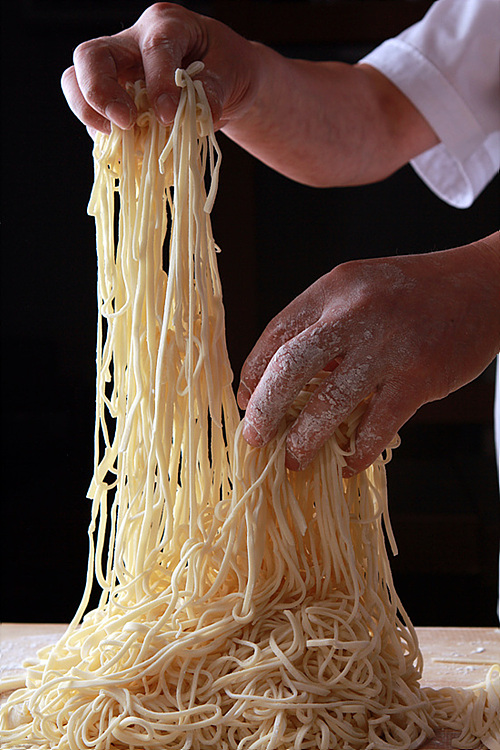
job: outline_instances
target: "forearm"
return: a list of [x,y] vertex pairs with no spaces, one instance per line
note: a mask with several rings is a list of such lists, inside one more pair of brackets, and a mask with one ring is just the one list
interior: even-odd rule
[[242,114],[233,118],[222,129],[228,136],[269,166],[297,181],[316,186],[354,185],[377,181],[388,176],[415,156],[437,143],[437,138],[425,120],[402,93],[384,76],[369,66],[359,65],[354,66],[336,62],[313,62],[286,58],[262,45],[255,44],[246,51],[253,73],[252,104],[242,108]]
[[[454,259],[457,266],[457,271],[461,270],[464,281],[464,287],[470,289],[470,295],[464,299],[467,318],[470,322],[469,329],[470,338],[478,343],[476,349],[482,349],[487,341],[491,342],[491,359],[500,352],[500,230],[488,236],[456,250]],[[481,370],[472,373],[470,379],[474,378]]]
[[[450,349],[442,372],[449,371],[447,390],[452,391],[463,386],[479,375],[500,350],[500,231],[489,236],[457,248],[429,255],[436,263],[436,277],[440,282],[441,288],[436,300],[443,305],[443,312],[435,327],[439,334],[439,325],[449,327],[451,334]],[[441,398],[445,393],[436,395]]]

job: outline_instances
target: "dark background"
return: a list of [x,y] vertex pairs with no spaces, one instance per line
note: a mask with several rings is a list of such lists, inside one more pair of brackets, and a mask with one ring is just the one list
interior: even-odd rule
[[[72,50],[81,41],[130,26],[145,8],[147,3],[98,1],[42,2],[12,2],[3,20],[2,393],[2,620],[65,622],[72,616],[83,591],[88,546],[86,532],[91,506],[85,495],[92,473],[96,307],[93,221],[85,214],[92,181],[91,140],[66,105],[59,86],[60,73],[71,63]],[[221,136],[224,157],[219,194],[213,218],[225,296],[229,347],[236,378],[244,358],[269,319],[306,286],[337,263],[347,259],[442,249],[471,241],[497,228],[498,180],[489,186],[470,210],[460,211],[443,205],[407,167],[380,185],[357,188],[322,190],[300,186],[268,170]],[[416,625],[496,625],[499,502],[492,433],[493,365],[479,380],[441,402],[425,406],[401,432],[402,443],[388,469],[391,516],[401,554],[394,561],[395,586]],[[247,36],[268,43],[288,56],[355,61],[379,42],[421,17],[430,3],[417,0],[351,0],[335,2],[227,2],[187,2],[187,6],[218,17]]]

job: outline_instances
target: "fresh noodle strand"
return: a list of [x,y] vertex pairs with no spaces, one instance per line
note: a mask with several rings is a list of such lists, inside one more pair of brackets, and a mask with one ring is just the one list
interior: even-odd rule
[[[288,428],[323,375],[304,388],[270,444],[256,450],[243,441],[225,340],[224,312],[210,217],[217,189],[221,156],[202,83],[194,78],[204,66],[197,61],[175,75],[181,98],[171,129],[157,123],[141,81],[129,88],[140,114],[133,129],[98,137],[94,150],[94,183],[88,210],[95,217],[98,264],[98,307],[94,476],[90,485],[89,563],[82,601],[64,636],[52,647],[43,649],[27,671],[25,687],[14,692],[0,710],[0,739],[5,749],[70,750],[412,750],[441,727],[457,731],[457,748],[500,748],[500,667],[492,665],[484,684],[464,691],[421,688],[422,659],[416,633],[395,591],[385,544],[397,551],[388,513],[385,468],[391,448],[363,473],[345,481],[342,475],[365,404],[361,404],[304,472],[287,472],[284,449]],[[85,614],[94,582],[102,589],[98,607]],[[207,195],[205,171],[211,176]]]

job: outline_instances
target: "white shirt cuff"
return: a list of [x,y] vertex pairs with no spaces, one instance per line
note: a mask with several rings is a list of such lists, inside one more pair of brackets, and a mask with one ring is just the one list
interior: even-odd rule
[[389,39],[360,61],[373,66],[385,75],[407,96],[426,119],[441,141],[438,145],[420,155],[411,161],[412,166],[422,179],[441,199],[458,208],[468,208],[497,170],[493,156],[500,135],[494,132],[486,139],[473,113],[449,81],[418,49],[399,39]]

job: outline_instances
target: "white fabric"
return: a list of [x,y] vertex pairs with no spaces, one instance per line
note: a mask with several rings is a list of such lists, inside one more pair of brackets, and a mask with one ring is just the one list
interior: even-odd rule
[[500,0],[437,0],[423,19],[394,39],[388,40],[362,60],[381,71],[408,97],[425,117],[442,142],[410,162],[424,182],[444,201],[459,208],[467,208],[500,169]]

